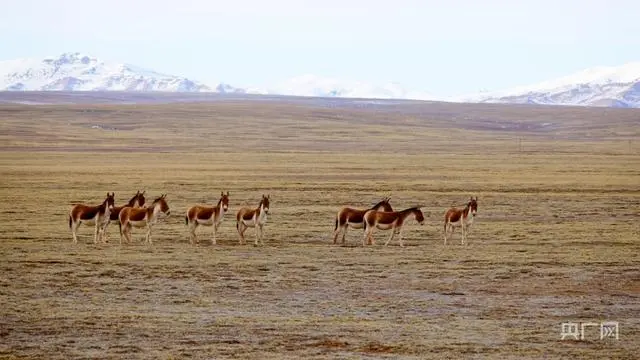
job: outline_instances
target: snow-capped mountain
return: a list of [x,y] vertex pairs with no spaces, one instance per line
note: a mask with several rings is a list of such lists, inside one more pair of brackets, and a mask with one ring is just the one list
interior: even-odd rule
[[462,102],[513,103],[618,107],[629,107],[640,108],[640,61],[616,67],[598,67],[584,70],[571,75],[533,85],[520,87],[498,92],[485,92],[478,94],[453,98],[438,97],[425,92],[408,90],[396,82],[379,85],[364,82],[309,75],[302,75],[271,86],[239,88],[225,83],[207,84],[183,77],[165,74],[124,63],[106,62],[89,55],[75,52],[42,59],[21,59],[0,61],[0,91],[45,91],[49,90],[70,91],[126,91],[147,92],[151,91],[233,93],[350,98],[432,100]]
[[345,80],[344,80],[308,74],[296,77],[280,83],[269,89],[255,92],[270,94],[302,96],[329,97],[354,98],[395,99],[433,100],[437,97],[426,93],[409,91],[397,83],[389,83],[379,86],[369,83]]
[[242,90],[222,83],[212,87],[183,77],[169,75],[141,68],[130,64],[106,62],[91,56],[76,52],[74,53],[64,53],[58,56],[41,59],[20,59],[4,61],[0,61],[0,90],[19,91],[46,91],[50,90],[65,91],[156,91],[179,92],[242,92]]
[[634,62],[615,67],[597,67],[584,70],[570,75],[528,86],[519,87],[504,91],[497,92],[483,93],[474,96],[460,98],[461,102],[516,103],[559,105],[567,105],[640,108],[640,62]]

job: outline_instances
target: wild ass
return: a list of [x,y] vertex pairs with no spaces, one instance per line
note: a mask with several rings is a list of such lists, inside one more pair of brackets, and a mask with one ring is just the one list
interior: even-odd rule
[[444,221],[444,243],[446,246],[448,229],[451,229],[451,234],[452,236],[456,226],[462,228],[462,239],[461,243],[463,246],[467,238],[468,232],[473,222],[477,212],[477,197],[471,197],[464,209],[458,209],[454,207],[451,208],[446,211]]
[[208,226],[213,226],[212,244],[216,244],[216,233],[228,209],[229,203],[229,192],[225,193],[221,191],[221,196],[216,206],[210,207],[211,206],[195,205],[189,208],[185,217],[185,222],[189,229],[189,239],[191,244],[198,243],[196,232],[196,230],[199,225]]
[[244,233],[248,227],[254,227],[256,230],[256,240],[254,244],[263,243],[263,227],[267,220],[267,216],[269,211],[270,195],[265,196],[264,193],[260,202],[257,208],[253,209],[244,207],[239,210],[236,215],[236,227],[240,237],[240,244],[245,243]]
[[369,244],[373,244],[374,240],[372,234],[375,228],[382,230],[392,230],[391,235],[385,244],[386,247],[396,234],[398,234],[400,246],[404,246],[402,239],[402,228],[407,218],[413,216],[420,225],[424,225],[424,216],[422,211],[420,210],[421,206],[417,206],[400,211],[392,212],[385,212],[374,210],[367,211],[364,216],[365,230],[363,241],[363,247],[368,240]]
[[393,209],[389,202],[390,197],[385,197],[379,202],[368,209],[357,209],[345,206],[339,210],[336,216],[333,237],[333,243],[336,244],[339,235],[342,231],[342,245],[344,245],[347,231],[349,227],[356,229],[362,229],[364,226],[364,214],[369,210],[382,210],[386,212],[391,212]]
[[146,227],[147,231],[145,239],[145,242],[152,244],[151,237],[152,226],[157,222],[160,212],[168,216],[170,215],[170,209],[165,199],[167,194],[162,194],[161,196],[155,199],[149,207],[141,208],[126,207],[122,209],[119,215],[120,241],[121,245],[124,236],[129,244],[131,241],[131,227]]
[[94,244],[96,244],[100,241],[109,222],[110,214],[114,206],[115,198],[115,193],[107,194],[105,199],[100,205],[94,206],[79,204],[74,205],[70,211],[68,220],[70,229],[71,229],[73,238],[73,243],[77,245],[77,231],[79,226],[83,223],[88,226],[95,226]]
[[113,210],[110,213],[110,219],[109,223],[105,227],[105,242],[109,242],[109,234],[106,230],[111,221],[115,222],[119,222],[119,214],[121,210],[125,207],[134,207],[139,208],[144,206],[145,202],[144,191],[142,193],[138,190],[136,194],[130,199],[128,203],[122,206],[114,206]]

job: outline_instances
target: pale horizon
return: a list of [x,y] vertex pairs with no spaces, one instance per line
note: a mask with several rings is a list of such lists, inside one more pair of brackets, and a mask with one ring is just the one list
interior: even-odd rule
[[409,90],[439,97],[458,96],[486,91],[496,91],[534,84],[599,66],[617,66],[640,61],[640,26],[633,16],[640,13],[640,4],[629,1],[544,1],[515,3],[508,1],[452,1],[446,2],[397,0],[392,6],[364,1],[326,1],[320,4],[310,1],[275,0],[268,3],[256,1],[238,1],[231,3],[215,1],[111,1],[107,7],[100,2],[72,0],[58,3],[31,0],[10,2],[0,16],[0,60],[54,56],[67,52],[80,52],[108,61],[127,63],[163,73],[185,77],[208,84],[223,82],[238,87],[266,88],[303,75],[382,85],[396,83]]

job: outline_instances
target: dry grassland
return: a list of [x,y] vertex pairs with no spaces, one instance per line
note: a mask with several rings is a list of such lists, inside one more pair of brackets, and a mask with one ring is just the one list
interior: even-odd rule
[[[635,359],[640,349],[640,112],[631,110],[447,104],[406,104],[383,107],[322,105],[237,100],[203,104],[0,106],[0,177],[0,359],[135,358],[164,359],[234,358],[247,359],[354,359],[358,358],[529,359]],[[66,217],[72,202],[97,203],[114,190],[117,204],[125,203],[139,189],[146,189],[149,201],[165,191],[173,215],[155,227],[152,246],[137,243],[119,246],[117,224],[109,225],[109,244],[92,245],[92,227],[80,227],[80,244],[73,245]],[[349,230],[346,247],[332,244],[333,218],[342,205],[367,207],[390,193],[394,209],[423,203],[426,220],[424,227],[410,221],[404,233],[406,247],[382,246],[389,233],[375,231],[376,245],[362,248],[362,230]],[[221,191],[230,191],[230,210],[218,234],[218,246],[209,244],[212,229],[199,227],[200,246],[189,245],[183,214],[191,204],[216,202]],[[242,205],[256,206],[261,194],[271,194],[271,214],[265,229],[265,246],[239,245],[233,215]],[[447,206],[463,204],[470,195],[478,195],[479,213],[466,246],[460,246],[460,232],[444,247],[441,218]],[[588,327],[583,341],[561,339],[561,323],[619,321],[619,339],[599,340],[599,327]],[[145,231],[133,229],[134,239],[141,241]],[[246,239],[253,241],[255,232],[249,228]]]

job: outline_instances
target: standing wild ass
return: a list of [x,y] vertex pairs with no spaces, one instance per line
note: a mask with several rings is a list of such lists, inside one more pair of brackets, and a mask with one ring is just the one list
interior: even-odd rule
[[395,212],[385,212],[373,210],[367,211],[364,216],[365,230],[363,241],[363,247],[368,240],[369,244],[373,244],[374,240],[372,234],[375,228],[382,230],[392,230],[391,235],[385,244],[386,247],[396,234],[398,234],[399,242],[401,247],[405,246],[402,240],[402,228],[407,218],[413,215],[415,219],[420,225],[424,225],[424,217],[423,212],[419,209],[423,206],[418,206]]
[[444,243],[446,246],[448,229],[451,229],[451,234],[453,237],[453,233],[456,227],[461,227],[462,231],[462,241],[461,243],[463,246],[467,238],[468,232],[473,222],[477,212],[477,197],[471,197],[464,209],[458,209],[454,207],[447,210],[445,214],[444,225]]
[[161,196],[155,199],[150,207],[140,208],[126,207],[122,209],[119,216],[120,238],[120,244],[122,244],[123,235],[126,238],[127,242],[131,243],[131,227],[146,227],[147,231],[145,239],[145,242],[152,244],[151,237],[151,232],[153,225],[157,222],[159,214],[162,213],[169,217],[170,213],[170,209],[165,199],[167,194],[162,194]]
[[364,226],[364,214],[369,210],[379,210],[381,209],[386,212],[391,212],[393,209],[389,202],[390,197],[385,197],[379,202],[371,207],[372,208],[362,210],[349,207],[344,207],[340,209],[335,218],[335,225],[333,237],[333,243],[336,244],[340,232],[342,232],[342,245],[345,245],[345,239],[348,228],[351,227],[355,229],[362,229]]
[[83,223],[89,226],[95,226],[94,244],[97,244],[99,240],[101,240],[110,218],[110,213],[114,207],[115,197],[115,193],[107,194],[105,199],[100,205],[94,206],[79,204],[74,205],[70,211],[69,216],[69,226],[72,232],[73,239],[73,243],[77,245],[77,228]]
[[253,209],[243,207],[237,212],[236,219],[237,220],[236,227],[240,237],[240,244],[245,243],[244,233],[248,227],[254,227],[256,230],[256,237],[255,246],[259,243],[263,243],[263,227],[267,220],[267,216],[269,211],[270,195],[265,196],[264,193],[260,202],[257,208]]
[[227,193],[221,192],[221,196],[216,206],[212,207],[199,205],[195,205],[189,208],[185,217],[185,222],[189,229],[190,239],[190,243],[198,243],[196,230],[199,225],[208,226],[213,226],[213,231],[212,244],[216,244],[216,234],[219,226],[223,220],[224,216],[228,209],[229,201],[229,190]]
[[107,227],[111,221],[115,222],[119,222],[119,214],[121,210],[125,207],[134,207],[139,208],[144,206],[145,202],[144,191],[142,193],[138,190],[136,194],[130,199],[128,203],[122,206],[114,206],[112,211],[110,213],[110,219],[109,223],[105,227],[105,242],[109,242],[109,235],[106,231]]

